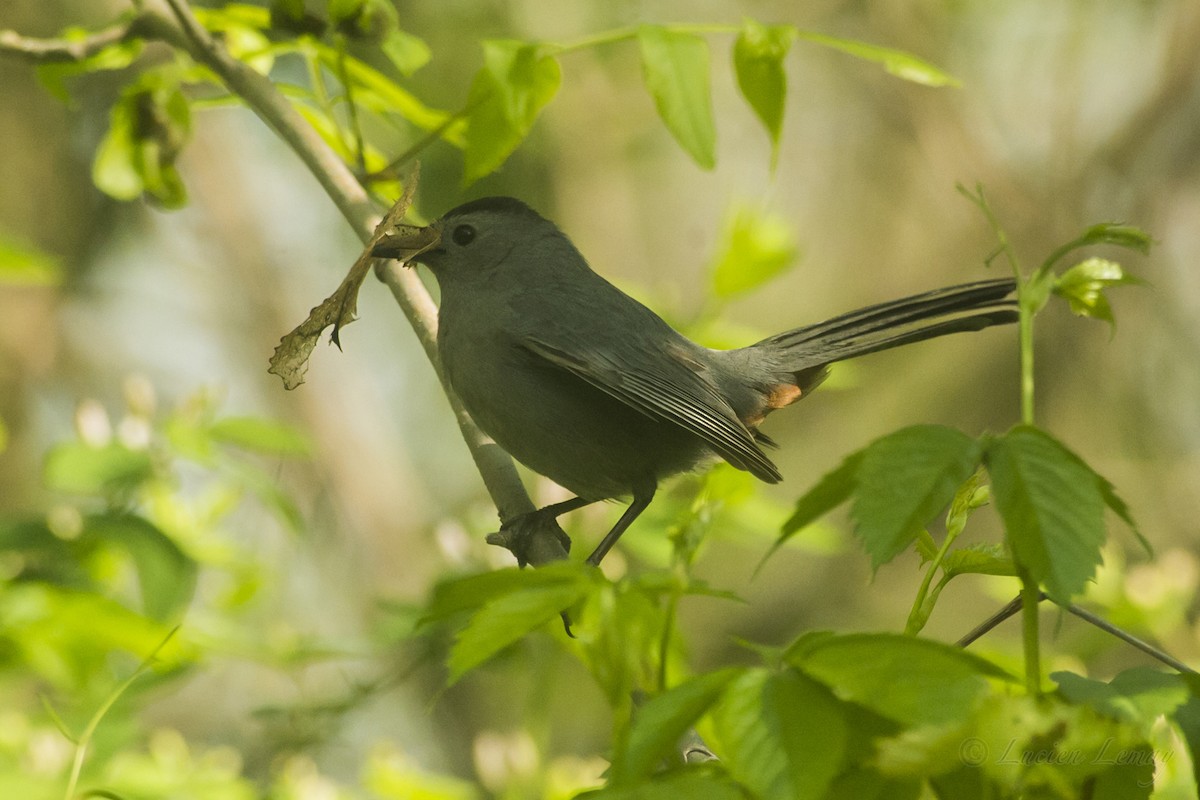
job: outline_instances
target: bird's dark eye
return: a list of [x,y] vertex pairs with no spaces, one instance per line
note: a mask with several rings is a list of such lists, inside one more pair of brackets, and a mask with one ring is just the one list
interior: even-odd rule
[[468,224],[461,224],[454,228],[452,235],[452,239],[454,243],[460,246],[467,246],[476,238],[476,229],[472,226]]

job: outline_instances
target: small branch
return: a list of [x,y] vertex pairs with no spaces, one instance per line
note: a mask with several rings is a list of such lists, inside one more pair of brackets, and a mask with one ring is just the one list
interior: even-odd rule
[[12,30],[0,30],[0,54],[15,56],[36,64],[79,63],[109,46],[139,36],[138,27],[142,17],[138,16],[125,23],[113,26],[79,39],[26,37]]
[[[1195,674],[1196,670],[1159,648],[1120,628],[1112,623],[1073,603],[1063,604],[1055,603],[1062,609],[1121,640],[1181,673],[1188,674]],[[968,646],[1023,609],[1023,595],[1019,595],[955,643],[964,648]],[[1045,592],[1039,593],[1038,601],[1049,599]]]
[[[369,240],[380,217],[364,189],[347,166],[300,115],[267,78],[236,59],[199,23],[185,0],[166,0],[174,19],[148,12],[145,16],[153,22],[153,34],[183,48],[208,67],[294,150],[319,182],[364,243]],[[503,522],[535,508],[520,480],[511,459],[484,435],[468,416],[446,382],[436,347],[436,306],[414,271],[394,267],[378,273],[395,297],[437,373],[455,414],[462,434]]]

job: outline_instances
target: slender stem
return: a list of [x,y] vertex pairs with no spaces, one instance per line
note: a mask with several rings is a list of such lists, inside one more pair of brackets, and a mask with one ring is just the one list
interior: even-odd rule
[[[368,195],[346,164],[322,139],[268,79],[231,56],[195,18],[186,0],[166,0],[178,26],[161,15],[147,12],[146,17],[155,20],[154,34],[180,47],[214,71],[234,94],[238,95],[301,158],[362,240],[368,242],[380,217]],[[436,345],[436,306],[414,272],[398,269],[383,270],[383,279],[397,300],[439,375],[457,418],[461,432],[502,520],[533,510],[533,505],[510,459],[468,417],[442,376]]]
[[1017,573],[1022,585],[1020,597],[1021,602],[1023,651],[1024,657],[1026,690],[1032,697],[1039,697],[1041,693],[1041,681],[1039,627],[1038,609],[1042,594],[1036,582],[1025,567],[1015,561]]
[[1034,352],[1033,343],[1034,315],[1033,310],[1022,306],[1019,319],[1020,373],[1021,410],[1023,423],[1027,425],[1034,425]]
[[928,567],[920,585],[906,624],[905,634],[916,635],[924,626],[925,619],[921,619],[921,612],[925,605],[930,586],[937,571],[940,567],[957,536],[948,533]]

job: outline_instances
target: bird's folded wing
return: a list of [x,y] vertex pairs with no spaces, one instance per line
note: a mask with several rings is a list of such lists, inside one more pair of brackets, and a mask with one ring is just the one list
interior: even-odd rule
[[752,433],[738,418],[734,411],[712,383],[680,361],[668,358],[653,369],[627,363],[630,359],[619,361],[601,348],[586,345],[567,348],[528,334],[521,342],[528,351],[565,370],[646,415],[675,424],[696,435],[717,453],[733,465],[746,470],[765,481],[773,483],[781,479],[780,473],[759,447]]

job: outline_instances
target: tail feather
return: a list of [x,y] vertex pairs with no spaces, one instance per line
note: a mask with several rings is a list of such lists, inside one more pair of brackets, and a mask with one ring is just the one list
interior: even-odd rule
[[980,330],[987,327],[1014,322],[1017,318],[1016,301],[1008,297],[1016,288],[1013,279],[1000,279],[971,283],[928,292],[850,312],[820,323],[783,332],[760,342],[752,347],[773,351],[779,369],[794,373],[807,372],[814,378],[824,371],[816,369],[835,362],[953,333]]

